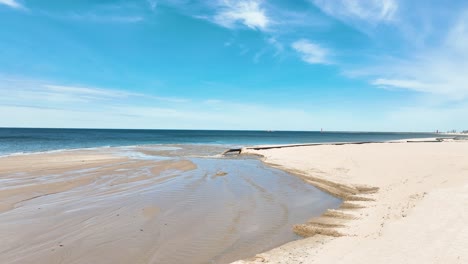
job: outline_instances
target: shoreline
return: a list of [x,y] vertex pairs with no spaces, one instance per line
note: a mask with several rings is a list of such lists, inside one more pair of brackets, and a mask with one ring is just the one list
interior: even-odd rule
[[[84,147],[69,147],[61,146],[65,148],[46,148],[37,150],[25,151],[26,152],[21,151],[0,153],[0,157],[17,156],[37,154],[45,154],[50,153],[71,151],[108,149],[117,148],[133,148],[151,146],[180,145],[185,145],[216,146],[228,148],[235,148],[239,150],[243,148],[260,147],[282,146],[291,145],[289,146],[309,145],[332,144],[357,144],[392,141],[393,140],[377,140],[375,141],[352,141],[332,142],[326,141],[311,143],[289,143],[253,145],[240,144],[236,143],[214,143],[216,142],[198,143],[195,142],[187,143],[178,142],[174,143],[140,143],[124,145],[116,144],[118,145],[112,144]],[[459,135],[455,135],[436,134],[427,132],[425,137],[416,138],[414,139],[434,138],[438,135],[441,137],[445,138],[449,137],[454,138],[459,136],[463,136],[463,134]],[[358,134],[362,132],[341,132],[351,134],[355,133]],[[410,136],[411,132],[401,132]],[[414,134],[420,134],[420,132],[414,132]],[[397,139],[401,141],[406,139]],[[367,132],[372,134],[373,132]],[[400,134],[395,132],[394,134]],[[467,133],[465,137],[468,137]],[[314,142],[313,140],[308,142]]]
[[[320,217],[313,218],[305,224],[296,225],[294,231],[306,238],[291,242],[267,252],[261,253],[249,259],[233,262],[238,264],[245,263],[356,263],[413,262],[419,255],[413,253],[421,250],[435,248],[439,254],[431,254],[423,260],[419,257],[419,263],[438,263],[437,259],[444,259],[443,263],[462,263],[468,260],[468,255],[459,249],[468,247],[468,228],[463,226],[463,221],[458,221],[458,227],[461,231],[455,244],[459,250],[448,255],[440,254],[441,248],[449,245],[434,245],[426,240],[421,240],[426,230],[420,227],[422,223],[434,225],[439,225],[430,219],[412,219],[423,217],[434,213],[428,200],[432,200],[432,204],[445,203],[438,210],[449,211],[446,216],[448,224],[460,216],[463,205],[446,204],[441,197],[456,193],[460,197],[468,197],[468,176],[468,166],[463,168],[463,164],[468,164],[468,141],[449,139],[439,140],[435,138],[429,141],[425,139],[409,139],[385,142],[334,144],[312,144],[300,146],[267,146],[243,148],[239,154],[260,156],[263,162],[270,166],[284,170],[301,178],[306,182],[343,200],[343,205],[337,210],[329,210]],[[360,165],[371,167],[372,173],[392,167],[385,164],[380,157],[372,157],[372,155],[389,158],[395,155],[408,155],[405,151],[420,155],[437,164],[426,164],[438,172],[437,177],[431,177],[432,171],[427,171],[425,160],[413,157],[412,161],[408,160],[408,165],[400,164],[394,166],[402,175],[393,176],[388,180],[377,181],[369,172],[369,168],[363,170]],[[389,234],[386,229],[405,224],[409,219],[416,223],[410,223],[408,228],[419,229],[413,237],[408,238],[405,229],[398,228]],[[419,240],[412,248],[403,248],[408,253],[398,255],[398,245],[407,243],[408,239]],[[357,255],[366,255],[365,251],[377,248],[385,253],[357,261]],[[439,181],[451,188],[459,190],[447,192],[432,183],[422,184],[427,178],[435,178],[430,181]],[[446,179],[446,170],[456,174],[455,179]],[[354,170],[363,171],[366,176],[361,176],[352,172]],[[393,155],[381,154],[386,150],[393,151]],[[441,226],[437,232],[444,232],[447,226]],[[457,238],[453,232],[445,239]],[[452,212],[446,208],[457,207],[458,211]],[[416,216],[411,216],[418,208],[421,212]],[[375,240],[380,240],[378,246],[373,244]],[[431,238],[437,242],[437,237],[432,234]],[[368,164],[372,159],[378,164]],[[335,172],[333,166],[341,166]],[[388,251],[389,245],[396,251]],[[419,178],[417,183],[412,177]],[[406,169],[412,171],[405,174]],[[349,254],[343,256],[344,251]],[[329,164],[320,165],[321,162]]]
[[448,141],[468,140],[468,136],[463,136],[461,140],[457,136],[451,137],[440,137],[418,138],[408,138],[395,140],[375,141],[361,141],[351,142],[347,141],[339,142],[326,142],[310,143],[288,144],[257,145],[244,147],[240,148],[234,148],[226,150],[223,154],[224,155],[233,153],[242,154],[251,150],[262,150],[275,149],[297,147],[313,146],[332,145],[355,145],[368,144],[391,143],[415,143],[428,142],[435,143],[439,142]]
[[[169,150],[164,149],[156,151],[150,147],[130,150],[131,155],[125,154],[118,148],[93,149],[7,157],[1,159],[0,174],[4,183],[0,196],[1,234],[8,242],[1,246],[0,262],[17,263],[31,263],[33,259],[40,263],[51,263],[61,258],[69,262],[84,263],[96,262],[109,263],[117,261],[121,258],[122,263],[152,263],[156,259],[169,263],[202,263],[213,257],[214,263],[228,263],[278,246],[298,238],[291,230],[294,224],[304,222],[313,215],[319,215],[328,208],[338,208],[340,200],[303,183],[299,178],[274,169],[264,164],[257,158],[224,158],[219,155],[217,161],[211,161],[212,156],[202,162],[199,158],[175,157],[169,159],[149,158],[133,155],[133,151],[154,157]],[[189,147],[188,151],[204,152],[198,147]],[[140,252],[125,250],[129,247],[140,248]],[[212,219],[207,227],[202,219]],[[187,252],[191,254],[190,259],[184,258]],[[116,250],[123,255],[111,255]],[[187,221],[191,223],[191,227],[185,228]],[[211,255],[213,250],[221,253]],[[219,203],[225,203],[218,210]],[[200,240],[209,242],[195,243]],[[74,253],[67,256],[67,251]]]
[[[264,163],[270,167],[285,171],[299,178],[304,182],[343,200],[342,206],[335,210],[327,210],[324,214],[294,226],[293,232],[305,238],[287,243],[249,259],[237,261],[233,263],[259,263],[266,261],[270,263],[301,263],[317,259],[327,262],[351,263],[355,261],[342,261],[338,258],[343,250],[347,252],[365,248],[354,245],[354,239],[361,243],[368,243],[370,238],[378,240],[395,219],[410,219],[411,211],[417,208],[418,203],[432,197],[437,189],[435,185],[419,186],[411,177],[415,177],[422,181],[432,176],[425,175],[421,178],[419,171],[429,174],[434,172],[424,167],[431,166],[437,174],[436,181],[449,182],[452,188],[454,183],[443,175],[450,172],[458,175],[454,179],[468,190],[468,183],[461,174],[468,172],[468,153],[468,141],[450,138],[442,140],[434,138],[396,140],[385,142],[350,142],[257,146],[242,148],[240,152],[244,155],[256,155]],[[104,147],[87,149],[55,151],[47,153],[31,153],[31,159],[38,159],[36,166],[45,169],[49,166],[59,166],[56,170],[61,171],[62,166],[90,166],[103,165],[109,162],[127,162],[129,157],[116,155],[114,151],[123,147]],[[382,170],[389,176],[390,182],[380,182],[370,176],[379,174]],[[467,239],[462,238],[462,247],[468,246],[468,229],[458,226]],[[52,164],[40,162],[41,154],[53,156]],[[18,169],[19,173],[22,164],[11,164],[2,169]],[[398,168],[396,175],[402,174],[400,178],[388,173],[393,166]],[[69,163],[74,155],[82,156],[73,165]],[[463,191],[458,190],[459,200],[463,200]],[[390,158],[390,164],[382,162],[382,158]],[[11,205],[3,204],[0,208],[7,210]],[[74,187],[74,184],[63,186],[64,190]],[[382,262],[382,258],[374,261],[366,261],[363,263]],[[4,156],[3,158],[14,160],[16,156]],[[391,261],[404,262],[409,260],[404,258]],[[467,255],[459,254],[462,260],[468,259]],[[406,237],[399,237],[394,240],[406,241]],[[463,263],[451,259],[447,263]],[[455,213],[447,212],[447,216],[454,217]],[[445,205],[450,211],[454,211],[451,205]],[[323,256],[320,252],[335,252]],[[406,159],[401,159],[400,155],[407,155]],[[372,227],[367,229],[361,226],[368,225]],[[394,193],[401,188],[406,190]],[[427,208],[423,214],[428,214]],[[368,170],[370,165],[372,174]],[[412,185],[406,186],[409,181]],[[152,144],[147,146],[160,146]],[[399,197],[391,199],[395,195]]]

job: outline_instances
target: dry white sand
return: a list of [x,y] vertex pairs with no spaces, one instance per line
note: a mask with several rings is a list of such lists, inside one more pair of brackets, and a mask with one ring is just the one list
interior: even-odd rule
[[[247,150],[253,154],[263,155],[265,162],[297,173],[307,181],[344,198],[347,202],[342,210],[330,212],[319,219],[311,219],[311,223],[298,226],[297,231],[312,237],[290,243],[239,263],[261,262],[274,263],[468,263],[468,142],[417,143],[388,143],[353,145],[331,145],[295,147],[265,150]],[[377,192],[370,188],[363,188],[363,185],[379,188]],[[364,207],[359,209],[349,209],[358,205]]]

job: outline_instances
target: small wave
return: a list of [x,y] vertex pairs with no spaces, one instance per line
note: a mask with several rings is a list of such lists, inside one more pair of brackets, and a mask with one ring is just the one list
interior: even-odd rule
[[94,150],[112,148],[112,146],[101,146],[99,147],[95,147],[75,148],[69,148],[61,149],[47,150],[39,151],[21,152],[17,152],[5,154],[0,154],[0,158],[5,157],[17,156],[32,155],[49,154],[53,153],[66,152],[72,151],[89,150]]

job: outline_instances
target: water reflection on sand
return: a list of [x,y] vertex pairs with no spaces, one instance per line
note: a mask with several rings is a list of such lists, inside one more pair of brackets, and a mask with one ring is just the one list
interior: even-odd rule
[[341,201],[322,192],[299,179],[280,170],[269,168],[257,159],[213,158],[225,148],[218,146],[149,146],[21,156],[0,159],[0,178],[3,183],[0,188],[0,237],[0,263],[226,263],[241,258],[245,258],[298,238],[292,231],[292,225],[304,222],[330,208],[337,208]]

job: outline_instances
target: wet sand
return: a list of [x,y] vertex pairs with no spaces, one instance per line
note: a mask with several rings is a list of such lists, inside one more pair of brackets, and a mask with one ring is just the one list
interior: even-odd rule
[[292,242],[238,263],[436,263],[468,263],[468,164],[468,142],[461,140],[445,140],[441,142],[424,142],[420,140],[409,143],[390,143],[304,146],[258,150],[246,149],[243,153],[263,156],[264,162],[296,174],[315,186],[344,199],[343,205],[337,210],[329,210],[321,216],[295,227],[296,232],[311,237],[301,240]]
[[327,208],[338,208],[342,201],[323,192],[286,172],[268,167],[257,159],[227,159],[200,157],[200,153],[204,155],[220,152],[217,147],[196,152],[199,146],[182,147],[178,146],[153,147],[142,147],[95,149],[5,157],[0,158],[0,263],[225,263],[250,256],[300,238],[293,231],[293,226],[307,221],[310,217],[322,214]]

